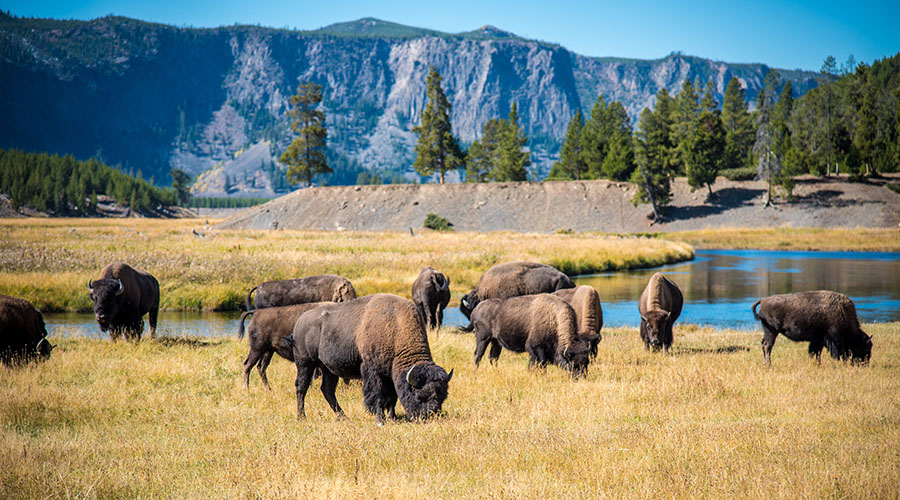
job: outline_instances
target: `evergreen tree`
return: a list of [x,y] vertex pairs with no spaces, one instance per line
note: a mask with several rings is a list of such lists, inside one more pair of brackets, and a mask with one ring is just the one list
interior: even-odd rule
[[637,167],[632,174],[631,181],[636,184],[637,191],[633,200],[634,204],[651,202],[655,220],[662,220],[661,209],[672,199],[670,179],[673,173],[671,161],[673,146],[670,116],[671,100],[664,88],[657,95],[656,111],[652,111],[646,108],[641,113],[634,139],[634,151]]
[[673,116],[673,125],[674,141],[676,153],[672,165],[679,175],[686,173],[686,162],[689,152],[691,138],[699,115],[698,96],[694,86],[690,79],[685,78],[681,91],[676,98],[676,104]]
[[580,109],[577,109],[575,114],[568,125],[567,132],[561,149],[560,160],[554,164],[547,178],[556,179],[573,179],[580,180],[586,171],[582,143],[582,130],[584,126],[584,122]]
[[597,99],[592,108],[589,119],[583,124],[581,141],[583,152],[583,160],[586,166],[588,178],[598,178],[602,176],[602,165],[607,153],[608,147],[607,124],[608,106],[602,93]]
[[633,149],[631,121],[623,105],[618,101],[614,101],[607,107],[605,123],[606,123],[607,145],[601,168],[602,177],[618,181],[627,181],[634,169],[634,154]]
[[441,77],[433,65],[427,77],[426,97],[428,102],[422,112],[420,125],[413,128],[413,132],[419,135],[416,147],[417,156],[413,166],[420,175],[429,176],[439,173],[440,183],[444,183],[446,171],[456,168],[464,164],[464,157],[457,140],[453,135],[450,120],[451,106],[441,87]]
[[476,139],[471,145],[467,154],[467,161],[465,181],[469,183],[482,183],[488,181],[491,168],[490,158],[479,140]]
[[832,121],[835,114],[835,95],[833,81],[837,73],[837,65],[836,60],[833,56],[829,55],[824,61],[820,71],[819,86],[821,89],[822,102],[821,109],[824,119],[824,137],[819,141],[822,145],[826,163],[825,174],[826,178],[830,173],[830,169],[832,164],[835,159],[834,134],[833,125]]
[[687,181],[692,190],[701,188],[705,185],[708,189],[708,196],[712,196],[711,186],[715,181],[722,159],[725,146],[725,133],[715,99],[713,81],[709,80],[706,87],[697,121],[690,134],[685,140],[685,164]]
[[737,77],[732,77],[726,87],[722,108],[722,119],[725,130],[725,146],[723,156],[722,168],[727,169],[738,168],[745,165],[754,140],[754,130],[752,118],[748,111],[744,92]]
[[170,175],[172,179],[172,187],[175,191],[176,198],[179,205],[184,207],[188,206],[191,198],[190,190],[192,178],[187,173],[179,169],[170,169]]
[[757,126],[756,140],[752,149],[758,158],[757,167],[759,177],[767,181],[768,185],[766,202],[765,206],[773,205],[772,196],[773,185],[780,173],[780,160],[773,150],[779,141],[778,132],[773,119],[776,89],[780,79],[776,70],[769,70],[764,79],[764,86],[758,97]]
[[518,121],[517,106],[513,101],[507,122],[500,121],[500,136],[497,162],[491,172],[491,178],[496,181],[504,182],[515,181],[527,181],[527,172],[526,167],[531,164],[530,152],[524,150],[528,140]]
[[288,114],[292,120],[291,128],[298,135],[280,157],[279,161],[287,166],[287,179],[290,184],[296,184],[304,180],[311,186],[313,177],[318,174],[324,174],[332,172],[326,161],[326,146],[327,132],[325,124],[325,112],[316,109],[322,100],[322,89],[321,85],[309,82],[299,84],[296,94],[290,97],[290,107]]
[[785,190],[789,199],[793,197],[792,191],[795,185],[794,177],[803,173],[803,166],[800,159],[793,149],[789,125],[791,120],[794,102],[791,81],[787,80],[783,87],[773,111],[772,122],[772,128],[775,133],[774,151],[781,163],[780,180],[782,186]]

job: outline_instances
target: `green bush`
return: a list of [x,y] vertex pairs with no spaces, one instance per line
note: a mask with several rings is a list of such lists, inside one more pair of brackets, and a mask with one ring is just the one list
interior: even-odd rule
[[891,190],[899,194],[900,194],[900,183],[890,183],[885,185]]
[[439,231],[448,231],[452,230],[453,224],[445,218],[442,217],[434,213],[428,213],[425,218],[423,225],[426,228]]
[[758,174],[754,167],[739,167],[741,168],[724,169],[719,172],[720,175],[732,181],[745,181],[754,180]]

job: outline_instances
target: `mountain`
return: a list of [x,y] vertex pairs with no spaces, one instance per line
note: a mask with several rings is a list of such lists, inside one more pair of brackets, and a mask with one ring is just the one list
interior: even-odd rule
[[[443,87],[451,102],[453,129],[465,144],[474,140],[486,120],[507,115],[511,101],[517,102],[520,120],[528,135],[534,159],[532,178],[543,178],[555,158],[569,120],[578,108],[588,113],[599,93],[622,102],[634,120],[644,107],[653,105],[655,92],[664,87],[676,93],[686,78],[714,81],[720,98],[730,78],[737,75],[753,101],[769,68],[762,64],[732,64],[674,53],[656,60],[587,57],[546,42],[527,40],[489,25],[466,33],[450,34],[367,18],[307,32],[251,26],[183,28],[112,16],[83,22],[0,16],[0,113],[0,148],[69,153],[79,158],[99,157],[107,163],[140,170],[144,178],[165,184],[170,167],[182,168],[195,176],[214,170],[237,183],[228,186],[229,195],[257,196],[250,186],[260,187],[279,165],[271,164],[291,139],[284,109],[299,80],[322,83],[328,130],[329,162],[337,168],[329,183],[353,183],[361,170],[418,177],[411,173],[416,137],[411,132],[424,106],[426,73],[432,65],[443,75]],[[815,86],[815,72],[786,71],[797,95]],[[269,171],[264,177],[250,171],[256,166],[238,162],[235,153],[251,150]]]

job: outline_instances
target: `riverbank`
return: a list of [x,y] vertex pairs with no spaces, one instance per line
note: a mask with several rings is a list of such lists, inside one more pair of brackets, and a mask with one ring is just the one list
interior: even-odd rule
[[799,228],[780,227],[776,228],[731,228],[709,229],[655,234],[660,238],[688,243],[696,248],[712,249],[798,250],[841,251],[900,252],[900,228],[858,228],[852,229],[830,228]]
[[862,325],[875,339],[871,364],[863,367],[836,362],[824,354],[820,366],[806,356],[806,344],[778,339],[769,369],[763,365],[758,333],[676,326],[672,357],[644,351],[635,328],[605,330],[598,357],[585,380],[573,381],[555,366],[544,371],[527,369],[527,355],[503,352],[497,365],[472,370],[472,336],[430,333],[430,344],[436,363],[455,370],[443,416],[423,424],[396,422],[379,428],[363,408],[360,382],[338,385],[337,396],[349,419],[338,422],[315,386],[306,396],[307,420],[295,421],[294,365],[280,358],[274,359],[267,372],[274,391],[264,392],[254,371],[249,393],[241,388],[241,362],[247,351],[246,341],[164,339],[136,344],[73,338],[52,338],[59,345],[48,362],[12,370],[0,368],[0,497],[42,498],[51,497],[207,498],[212,490],[220,497],[517,498],[785,498],[894,497],[900,479],[898,381],[895,359],[900,359],[900,323]]
[[656,266],[693,259],[693,249],[689,244],[646,237],[597,234],[442,233],[427,230],[415,232],[343,232],[271,230],[219,230],[200,220],[28,219],[0,219],[0,293],[23,297],[43,311],[91,311],[91,303],[85,286],[109,262],[122,261],[153,274],[161,284],[161,308],[168,310],[239,310],[249,289],[263,281],[330,273],[348,277],[360,295],[384,292],[410,297],[411,285],[422,268],[430,265],[449,275],[454,301],[473,288],[482,274],[494,264],[524,259],[549,264],[570,275]]

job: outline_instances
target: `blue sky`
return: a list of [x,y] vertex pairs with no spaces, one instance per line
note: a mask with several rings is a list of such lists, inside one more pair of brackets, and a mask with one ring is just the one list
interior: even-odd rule
[[359,0],[289,1],[186,0],[115,1],[13,0],[0,7],[18,16],[87,19],[113,14],[181,26],[213,27],[238,23],[313,30],[333,23],[370,17],[447,32],[467,31],[489,24],[525,37],[556,43],[583,55],[654,59],[675,51],[730,62],[761,62],[777,68],[818,70],[825,57],[832,54],[842,63],[852,54],[856,60],[868,62],[900,52],[900,0],[792,1],[758,0],[753,2],[709,1],[674,2],[654,1],[578,1],[574,0],[497,2],[469,0],[454,0],[438,3],[425,0],[384,2]]

